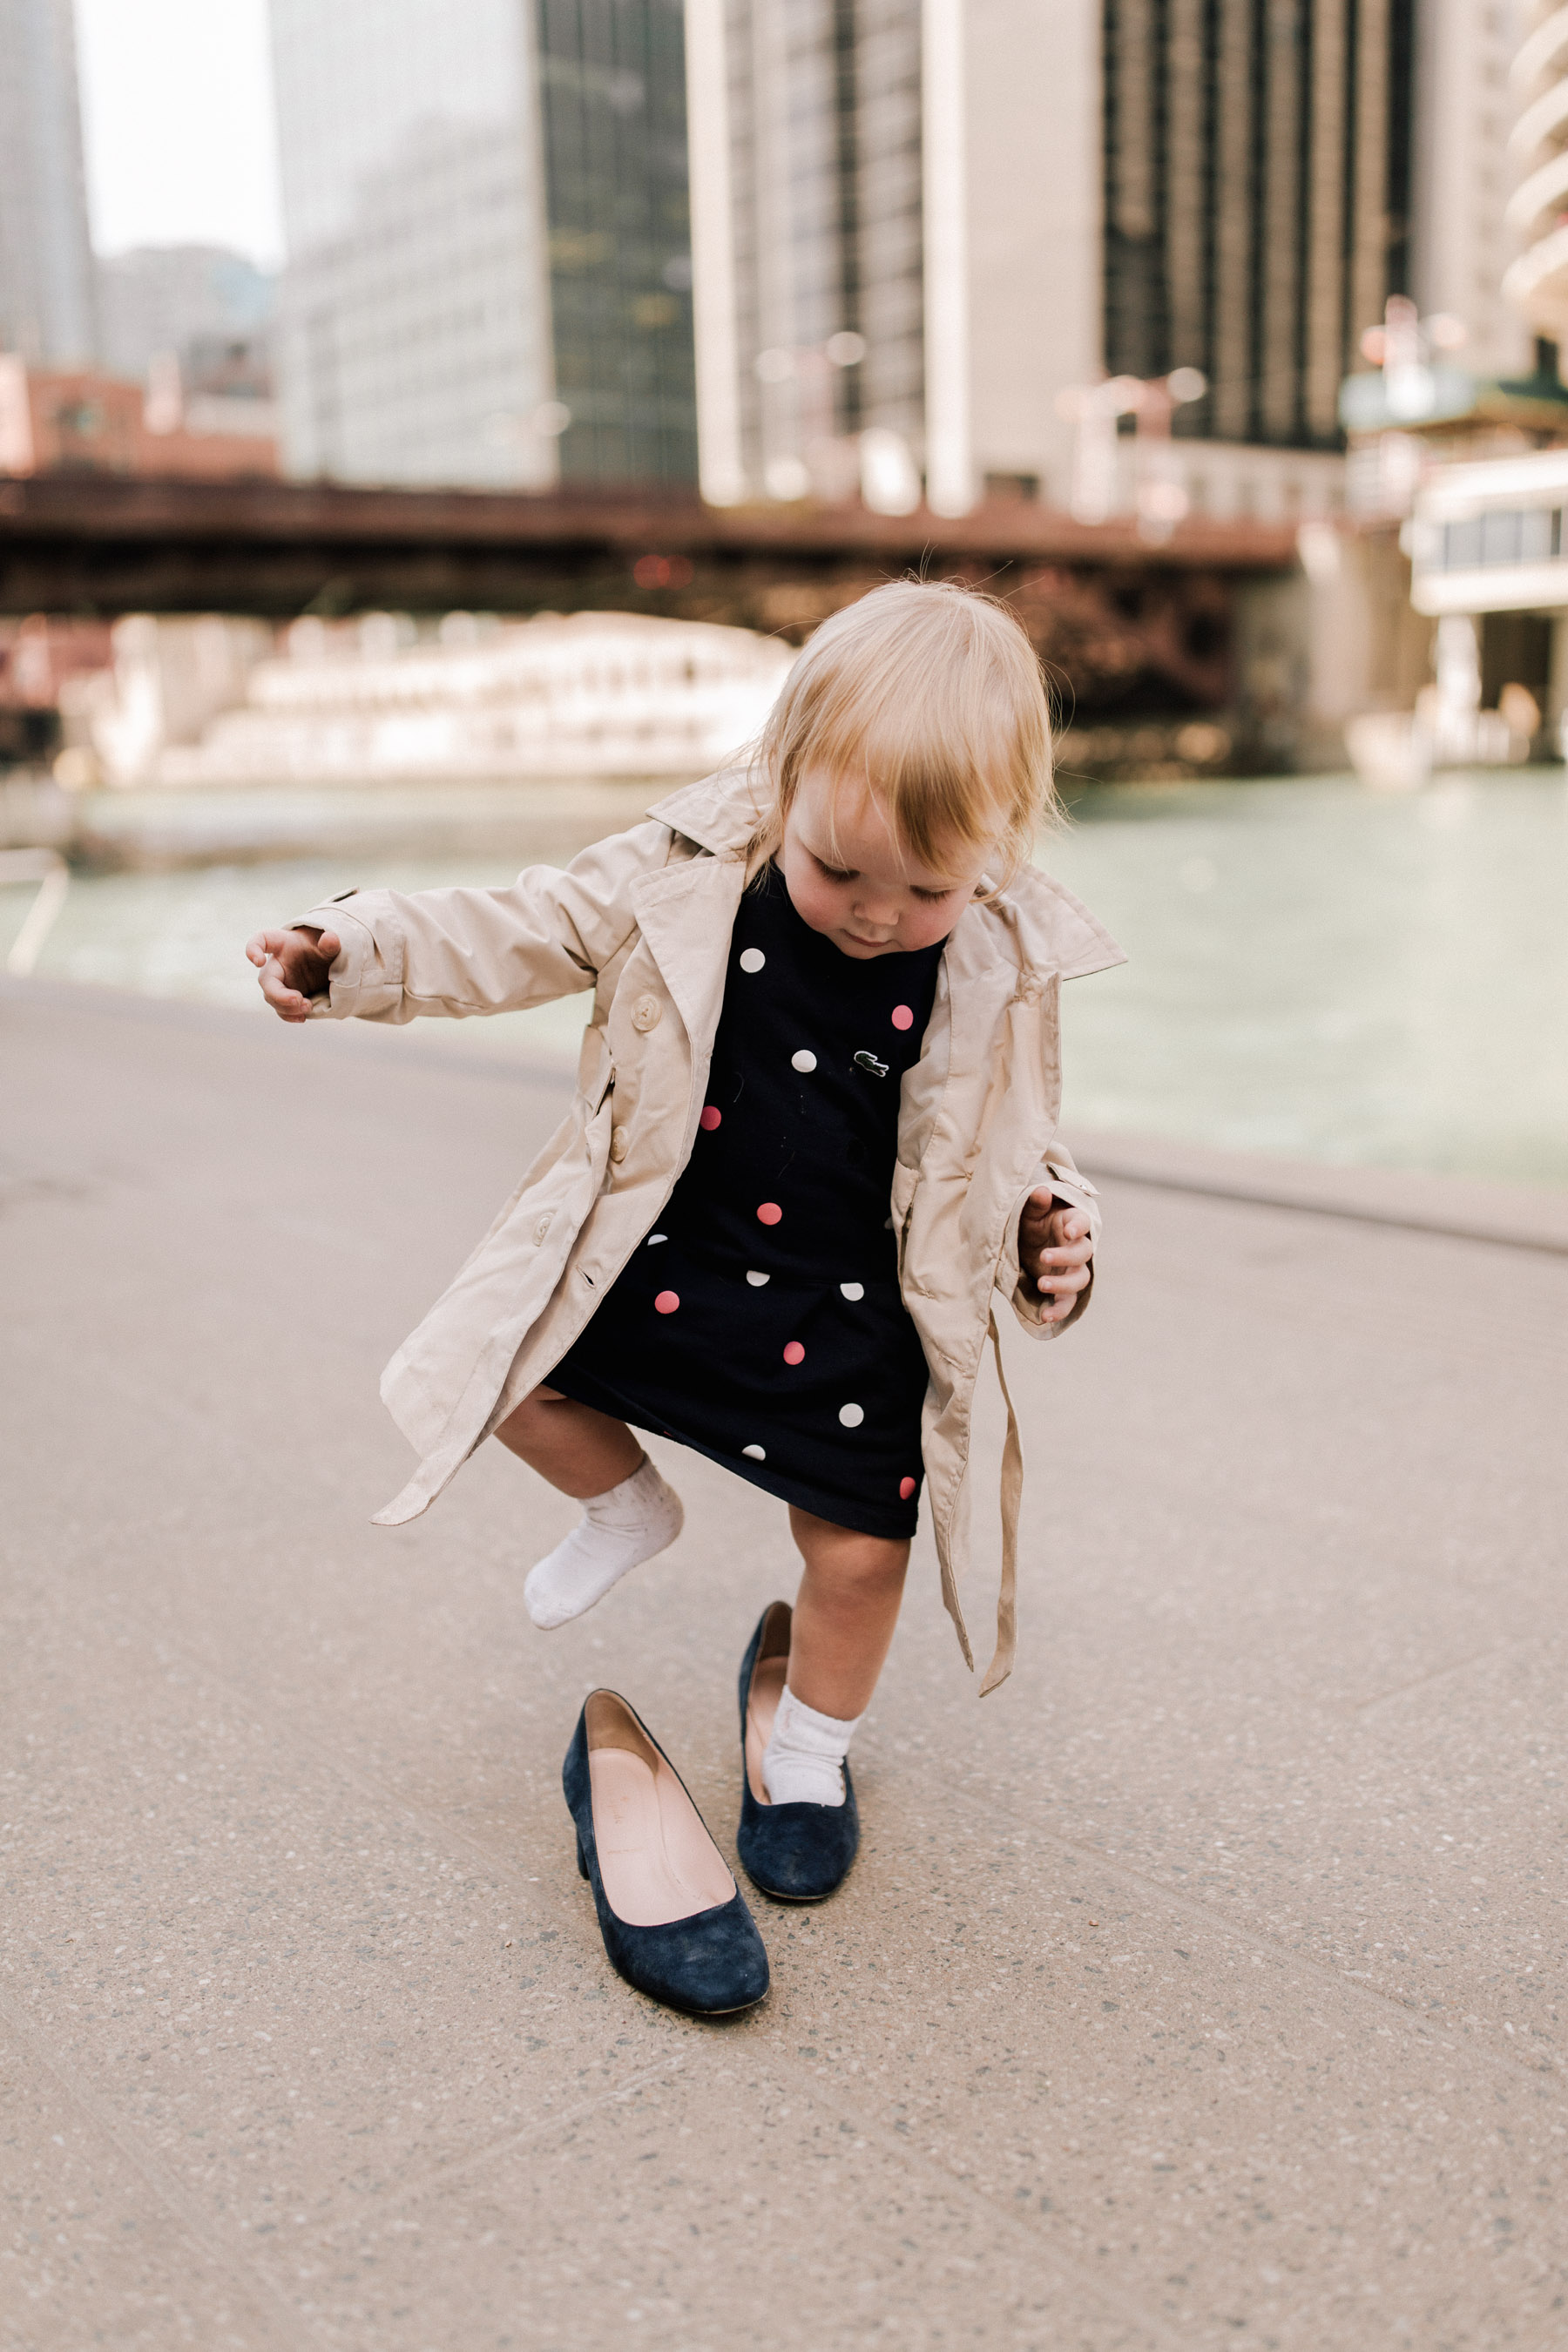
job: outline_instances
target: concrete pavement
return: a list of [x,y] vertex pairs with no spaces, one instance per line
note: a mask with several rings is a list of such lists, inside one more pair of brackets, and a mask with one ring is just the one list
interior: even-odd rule
[[389,1534],[366,1524],[407,1464],[374,1393],[378,1368],[468,1247],[560,1108],[561,1087],[401,1035],[280,1025],[25,983],[0,992],[0,1251],[4,1251],[0,2036],[5,2049],[0,2339],[7,2347],[440,2352],[975,2346],[1032,2351],[1546,2351],[1568,2343],[1564,1958],[1563,1440],[1568,1284],[1558,1202],[1413,1184],[1410,1229],[1358,1216],[1353,1189],[1279,1206],[1219,1197],[1191,1157],[1166,1191],[1147,1154],[1106,1185],[1109,1235],[1092,1315],[1058,1347],[1010,1349],[1028,1456],[1020,1669],[983,1707],[957,1656],[923,1538],[891,1664],[855,1752],[867,1845],[844,1894],[817,1912],[754,1906],[774,1960],[771,2001],[733,2025],[699,2024],[654,2009],[610,1973],[574,1861],[558,1769],[583,1691],[601,1679],[626,1691],[673,1751],[727,1853],[737,1810],[734,1668],[760,1606],[792,1583],[783,1511],[700,1460],[661,1449],[689,1503],[682,1542],[575,1626],[542,1637],[522,1614],[521,1577],[574,1510],[492,1447],[421,1524]]

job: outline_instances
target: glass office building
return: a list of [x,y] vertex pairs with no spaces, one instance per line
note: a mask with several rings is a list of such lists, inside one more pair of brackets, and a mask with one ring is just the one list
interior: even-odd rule
[[16,353],[35,367],[80,367],[96,357],[94,278],[87,216],[71,0],[0,0],[0,349]]
[[561,478],[570,483],[633,481],[690,487],[697,476],[684,37],[680,0],[538,0],[537,42],[543,130],[551,316],[556,398],[570,415],[560,440]]
[[683,52],[679,0],[466,0],[458,20],[445,0],[269,0],[289,259],[276,342],[287,456],[292,472],[364,482],[508,488],[695,478]]
[[1336,446],[1339,383],[1358,364],[1360,336],[1410,284],[1415,0],[1104,0],[1102,45],[1105,359],[1109,372],[1147,377],[1185,365],[1205,372],[1209,396],[1178,414],[1177,431],[1233,441],[1311,448]]
[[537,422],[552,394],[539,179],[541,160],[530,48],[521,0],[466,0],[460,40],[443,0],[269,0],[288,257],[276,347],[287,463],[296,474],[406,485],[541,486],[554,477],[554,442]]

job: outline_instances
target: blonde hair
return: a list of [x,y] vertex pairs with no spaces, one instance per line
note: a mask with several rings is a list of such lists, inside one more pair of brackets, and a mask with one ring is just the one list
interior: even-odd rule
[[752,770],[769,791],[771,804],[748,849],[748,870],[755,874],[779,849],[788,813],[803,776],[820,768],[837,787],[846,780],[863,782],[881,807],[901,852],[939,873],[955,848],[973,853],[998,840],[998,871],[987,875],[993,887],[1004,887],[1030,859],[1041,824],[1061,814],[1052,785],[1050,723],[1044,677],[1029,640],[1015,616],[997,600],[953,583],[906,580],[881,585],[821,625],[787,676],[752,755]]

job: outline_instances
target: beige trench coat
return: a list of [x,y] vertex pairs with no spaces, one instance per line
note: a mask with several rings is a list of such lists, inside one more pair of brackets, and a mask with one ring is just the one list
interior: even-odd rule
[[[395,1526],[422,1513],[479,1444],[563,1356],[663,1208],[693,1146],[722,1001],[729,944],[758,813],[745,772],[695,782],[658,803],[644,824],[588,848],[564,870],[531,866],[510,888],[351,893],[297,919],[337,931],[342,947],[312,1014],[402,1023],[422,1013],[452,1017],[521,1009],[594,987],[573,1107],[449,1287],[385,1369],[382,1397],[422,1459],[377,1523]],[[1020,1281],[1016,1234],[1023,1203],[1039,1181],[1088,1211],[1098,1240],[1099,1206],[1056,1134],[1059,1100],[1058,984],[1124,961],[1113,940],[1065,889],[1031,869],[990,903],[966,907],[942,952],[933,1013],[919,1060],[903,1078],[890,1211],[904,1297],[930,1367],[921,1443],[945,1603],[973,1667],[958,1591],[968,1554],[966,1480],[973,1395],[988,1331],[1002,1362],[992,1307],[998,1292],[1032,1337],[1054,1338],[1084,1310],[1052,1326]],[[1012,1667],[1021,1451],[1010,1399],[1003,1481],[1004,1559],[996,1652],[982,1688],[994,1689]]]

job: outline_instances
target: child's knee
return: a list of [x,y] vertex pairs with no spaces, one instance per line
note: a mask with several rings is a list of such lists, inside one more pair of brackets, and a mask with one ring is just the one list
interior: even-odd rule
[[542,1384],[526,1394],[497,1427],[496,1435],[507,1445],[526,1441],[530,1433],[549,1426],[549,1412],[553,1406],[569,1402],[559,1392]]
[[810,1572],[826,1586],[844,1594],[883,1592],[902,1583],[910,1549],[907,1539],[890,1539],[840,1527],[796,1508],[791,1514],[796,1541]]

